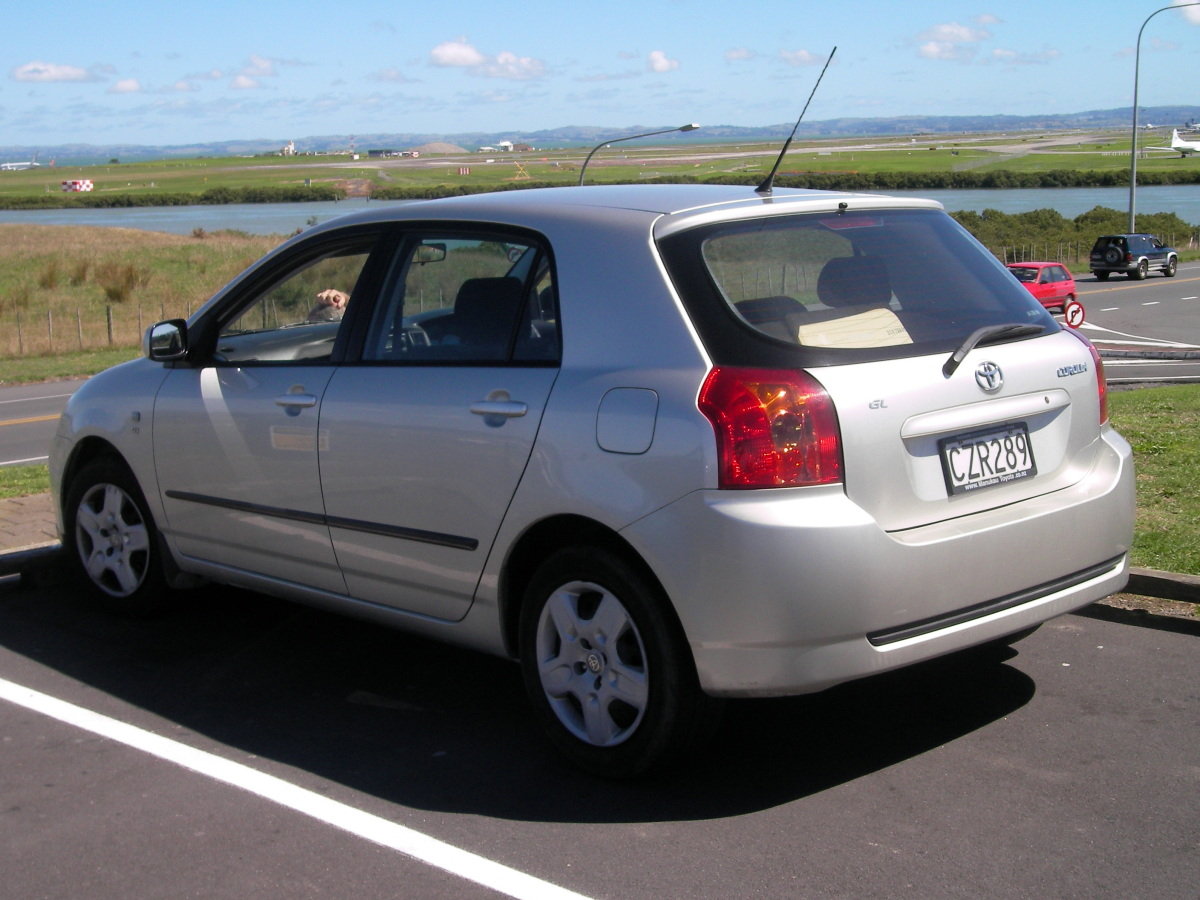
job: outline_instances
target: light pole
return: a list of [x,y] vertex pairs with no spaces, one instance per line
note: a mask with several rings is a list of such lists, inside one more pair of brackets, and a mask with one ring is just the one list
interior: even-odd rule
[[1143,22],[1138,34],[1135,50],[1135,72],[1133,102],[1130,165],[1129,202],[1128,233],[1136,233],[1136,212],[1135,199],[1137,170],[1136,166],[1137,150],[1138,108],[1138,92],[1140,53],[1140,44],[1143,32],[1146,26],[1153,17],[1164,11],[1192,6],[1200,6],[1200,2],[1190,2],[1177,4],[1161,8],[1151,13]]
[[592,157],[596,152],[612,143],[631,140],[646,137],[677,132],[686,132],[698,129],[700,125],[695,123],[691,123],[682,126],[643,133],[609,139],[594,147],[588,154],[581,167],[578,181],[578,185],[582,185],[586,168]]

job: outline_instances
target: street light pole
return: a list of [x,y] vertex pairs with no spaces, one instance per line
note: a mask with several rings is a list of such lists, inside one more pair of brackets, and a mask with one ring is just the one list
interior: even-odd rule
[[1138,93],[1140,58],[1140,44],[1143,32],[1146,26],[1153,17],[1164,11],[1192,6],[1200,6],[1200,2],[1190,2],[1177,4],[1161,8],[1151,13],[1143,22],[1138,34],[1135,50],[1135,71],[1131,139],[1128,229],[1129,233],[1136,233],[1136,212],[1135,199],[1137,172],[1136,164],[1137,154],[1138,106]]
[[586,168],[592,157],[596,152],[612,143],[631,140],[646,137],[677,132],[686,132],[698,129],[701,126],[693,122],[682,126],[632,135],[609,139],[594,147],[588,154],[581,167],[578,181],[578,185],[582,185]]

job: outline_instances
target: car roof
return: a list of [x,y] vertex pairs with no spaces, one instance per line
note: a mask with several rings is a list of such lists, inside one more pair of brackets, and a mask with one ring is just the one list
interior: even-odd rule
[[1063,266],[1063,263],[1050,261],[1032,261],[1028,262],[1015,262],[1005,263],[1009,267],[1034,267]]
[[546,216],[585,219],[601,210],[623,211],[632,215],[679,218],[691,225],[704,218],[736,218],[808,211],[837,210],[843,202],[850,208],[944,208],[936,201],[874,194],[779,188],[766,195],[757,194],[751,185],[610,185],[507,190],[419,201],[388,203],[380,208],[333,219],[304,233],[334,227],[391,221],[430,219],[503,222],[513,224],[532,223]]

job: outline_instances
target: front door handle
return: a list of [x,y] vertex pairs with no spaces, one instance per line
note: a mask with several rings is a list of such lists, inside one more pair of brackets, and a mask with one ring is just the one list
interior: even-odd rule
[[470,407],[470,411],[474,414],[484,416],[497,416],[507,418],[517,418],[526,415],[529,407],[525,403],[512,401],[493,401],[489,400],[473,403]]

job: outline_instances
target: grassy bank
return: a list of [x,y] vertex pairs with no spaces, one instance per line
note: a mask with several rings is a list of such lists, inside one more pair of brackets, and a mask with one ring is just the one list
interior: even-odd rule
[[223,284],[284,238],[277,236],[260,236],[234,232],[196,233],[190,236],[121,228],[0,225],[0,382],[11,382],[14,377],[5,357],[52,355],[70,351],[137,348],[145,326],[166,318],[187,316]]
[[[1200,444],[1195,440],[1200,431],[1200,384],[1125,391],[1109,394],[1113,424],[1133,444],[1137,474],[1137,520],[1131,560],[1135,566],[1200,575],[1200,496],[1194,486],[1200,478]],[[46,466],[0,467],[0,498],[29,495],[49,490]]]
[[1134,450],[1137,475],[1138,518],[1133,553],[1134,564],[1143,567],[1200,575],[1200,493],[1196,489],[1200,474],[1200,385],[1179,385],[1112,393],[1109,399],[1113,424],[1130,442]]

